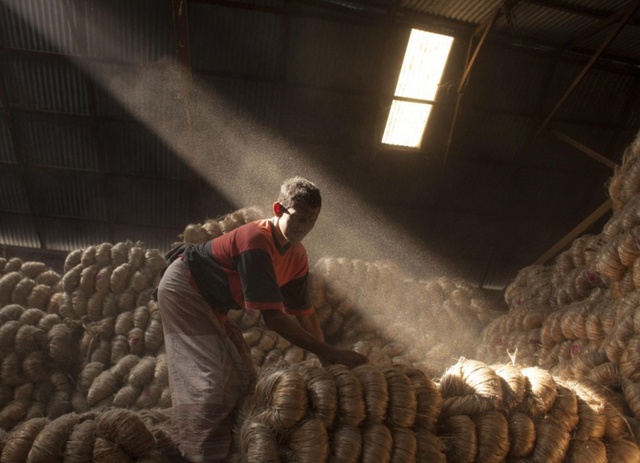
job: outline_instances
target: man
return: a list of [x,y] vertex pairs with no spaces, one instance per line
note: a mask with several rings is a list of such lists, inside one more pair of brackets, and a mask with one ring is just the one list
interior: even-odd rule
[[[174,253],[176,257],[166,270],[158,287],[157,298],[162,318],[172,397],[172,436],[189,462],[223,462],[229,451],[231,442],[231,414],[241,397],[252,391],[256,377],[249,350],[239,329],[227,320],[227,311],[240,307],[261,311],[265,325],[291,342],[316,354],[324,363],[341,363],[352,368],[366,361],[365,357],[351,350],[338,349],[325,343],[314,308],[310,305],[307,290],[308,265],[306,252],[301,242],[314,226],[321,208],[321,196],[317,187],[305,178],[295,177],[284,181],[277,201],[273,205],[274,216],[270,219],[251,222],[205,243],[183,245]],[[296,316],[297,321],[290,318],[287,314]]]

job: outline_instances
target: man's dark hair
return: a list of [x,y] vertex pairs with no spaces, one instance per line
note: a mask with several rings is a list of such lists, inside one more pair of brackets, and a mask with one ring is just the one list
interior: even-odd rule
[[281,187],[278,202],[286,208],[292,207],[296,204],[303,203],[314,209],[321,207],[322,202],[320,192],[317,186],[308,180],[300,176],[296,176],[285,180]]

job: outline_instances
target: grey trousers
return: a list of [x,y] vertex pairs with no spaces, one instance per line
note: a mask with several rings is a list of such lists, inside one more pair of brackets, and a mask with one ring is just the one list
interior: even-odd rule
[[195,463],[217,461],[223,461],[229,452],[232,439],[232,429],[231,414],[241,398],[252,391],[256,380],[256,374],[249,350],[238,327],[213,310],[190,283],[189,270],[185,262],[178,257],[167,269],[158,285],[158,303],[162,319],[172,401],[172,437],[187,460]]

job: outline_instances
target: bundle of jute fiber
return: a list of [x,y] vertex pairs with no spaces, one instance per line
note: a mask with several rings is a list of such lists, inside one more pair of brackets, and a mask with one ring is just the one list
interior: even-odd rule
[[536,358],[539,354],[540,346],[540,331],[548,312],[543,309],[517,307],[499,316],[486,325],[481,334],[481,341],[476,350],[476,357],[486,362],[507,362],[514,356],[519,364],[532,366],[537,364]]
[[33,418],[22,423],[7,435],[0,457],[2,463],[19,463],[23,462],[48,463],[56,461],[75,462],[169,462],[168,454],[164,454],[157,446],[157,442],[151,429],[134,412],[122,409],[114,409],[101,412],[89,412],[81,414],[70,413],[51,420],[44,418]]
[[5,269],[15,269],[0,272],[0,307],[12,303],[31,308],[37,308],[48,312],[50,305],[55,305],[55,301],[51,301],[54,295],[61,290],[61,276],[49,267],[43,263],[34,261],[23,261],[17,257],[11,261],[11,265],[5,265]]
[[240,329],[244,331],[256,326],[262,326],[263,322],[260,311],[251,309],[236,309],[228,311],[228,319],[237,325]]
[[[351,370],[341,364],[323,368],[317,360],[293,365],[280,364],[260,371],[255,393],[244,400],[236,417],[236,431],[234,435],[234,461],[252,461],[249,456],[261,448],[268,454],[268,461],[351,462],[377,462],[444,461],[443,446],[435,435],[435,425],[442,401],[435,384],[419,370],[406,366],[383,366],[364,364]],[[282,393],[293,386],[303,392],[289,393],[291,402],[286,402]],[[245,440],[249,433],[255,434],[253,443]]]
[[329,372],[315,361],[307,361],[291,366],[291,368],[300,374],[304,380],[306,385],[309,401],[308,416],[314,418],[319,419],[327,429],[332,428],[336,419],[338,411],[338,391],[337,386],[333,377]]
[[243,333],[243,337],[250,349],[254,366],[257,368],[270,367],[283,362],[290,364],[295,364],[315,358],[315,355],[293,344],[272,330],[258,325],[247,328]]
[[423,363],[424,355],[421,355],[413,349],[409,349],[409,344],[397,341],[389,341],[385,338],[371,337],[366,341],[357,341],[351,348],[356,351],[367,357],[369,363],[380,365],[389,365],[393,364],[398,365],[416,366]]
[[[485,297],[462,281],[442,277],[424,282],[407,282],[405,287],[409,296],[406,300],[405,306],[409,315],[406,319],[402,317],[405,322],[392,324],[396,328],[401,327],[401,332],[393,333],[392,339],[412,339],[412,342],[407,344],[407,351],[404,355],[412,360],[413,364],[420,367],[433,376],[438,375],[451,364],[451,360],[461,356],[474,357],[483,328],[503,312],[492,309]],[[480,306],[485,307],[478,312]],[[422,361],[418,361],[419,356]]]
[[[462,380],[462,366],[451,368],[456,373],[447,372],[439,384],[444,399],[443,410],[438,419],[438,434],[445,444],[448,458],[452,461],[517,461],[523,458],[527,461],[561,462],[566,461],[591,461],[576,458],[602,458],[604,448],[605,458],[593,461],[640,461],[640,452],[634,440],[630,425],[624,416],[626,405],[616,393],[589,380],[567,380],[551,376],[547,371],[533,367],[524,368],[511,364],[487,366],[476,364],[471,374],[481,376],[473,389],[482,391],[477,397],[494,396],[494,401],[484,400],[481,404],[459,403],[452,409],[449,401],[451,394],[470,389],[469,379]],[[500,403],[495,399],[499,394],[489,392],[496,387],[489,370],[496,370],[503,393]],[[625,454],[625,460],[610,459],[619,452]]]
[[166,359],[165,355],[139,357],[133,354],[122,357],[112,368],[104,369],[102,362],[94,362],[87,364],[81,372],[72,396],[73,411],[78,412],[116,407],[134,410],[141,410],[157,407],[165,408],[171,405]]
[[505,288],[504,293],[505,301],[510,309],[519,308],[528,308],[539,309],[548,305],[551,293],[551,289],[549,283],[553,269],[551,267],[540,265],[530,265],[520,270],[513,281]]
[[273,369],[264,369],[250,401],[242,406],[249,410],[246,414],[254,420],[265,424],[277,432],[283,432],[291,428],[301,421],[307,415],[308,401],[308,394],[303,376],[293,369],[279,369],[274,367]]
[[97,361],[101,362],[108,366],[113,366],[123,357],[129,354],[134,354],[140,357],[160,354],[164,348],[164,339],[161,319],[156,301],[149,300],[146,305],[137,307],[131,311],[122,312],[114,317],[107,317],[94,322],[86,316],[80,323],[83,330],[79,345],[81,367],[87,363]]
[[607,293],[603,292],[593,293],[598,296],[585,301],[572,303],[563,310],[552,313],[545,319],[540,332],[541,349],[538,364],[543,367],[549,369],[563,368],[563,376],[572,376],[590,373],[583,365],[584,361],[594,367],[606,361],[606,357],[599,356],[601,361],[594,364],[596,357],[592,356],[593,352],[601,351],[605,336],[602,323],[602,309],[607,302]]
[[640,155],[640,137],[636,137],[632,143],[626,148],[622,156],[621,164],[617,166],[612,177],[609,181],[608,188],[609,195],[612,200],[614,211],[621,210],[631,197],[640,191],[638,187],[639,183],[640,165],[637,160]]
[[145,249],[142,243],[122,242],[114,245],[106,243],[71,252],[65,261],[65,273],[61,280],[65,298],[59,309],[61,316],[78,320],[88,317],[91,322],[115,316],[122,312],[133,310],[137,307],[147,305],[159,279],[160,272],[165,265],[164,258],[158,249]]
[[369,323],[373,317],[383,314],[386,308],[399,306],[403,296],[403,278],[396,266],[389,262],[368,262],[341,257],[323,257],[313,267],[314,280],[311,293],[311,302],[317,305],[319,321],[327,339],[352,343],[362,338],[383,325]]
[[439,389],[443,399],[440,419],[456,415],[470,415],[496,408],[502,403],[503,397],[502,382],[496,371],[480,361],[461,358],[458,362],[445,371],[438,381]]
[[57,314],[48,314],[37,308],[26,309],[18,304],[10,304],[0,309],[0,348],[3,354],[0,364],[0,378],[2,390],[0,401],[0,426],[7,431],[23,419],[38,416],[56,417],[71,411],[70,396],[71,383],[76,367],[75,334],[67,324],[61,322]]
[[281,439],[281,448],[280,455],[283,463],[321,463],[327,461],[329,454],[329,437],[327,429],[319,418],[306,418],[284,434]]
[[187,225],[180,237],[184,243],[201,243],[217,237],[249,222],[266,218],[264,213],[259,207],[254,206],[239,209],[216,219],[208,219],[201,223],[196,223]]
[[246,463],[259,461],[266,463],[281,463],[282,460],[278,452],[278,444],[276,436],[266,424],[248,419],[241,422],[240,430],[236,432],[234,452],[231,456],[230,461],[234,463]]

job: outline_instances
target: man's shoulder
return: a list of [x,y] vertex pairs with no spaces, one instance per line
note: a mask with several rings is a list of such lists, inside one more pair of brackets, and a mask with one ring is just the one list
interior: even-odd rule
[[235,238],[236,242],[241,242],[258,247],[263,247],[273,243],[272,234],[269,220],[260,220],[258,221],[249,222],[236,229]]

